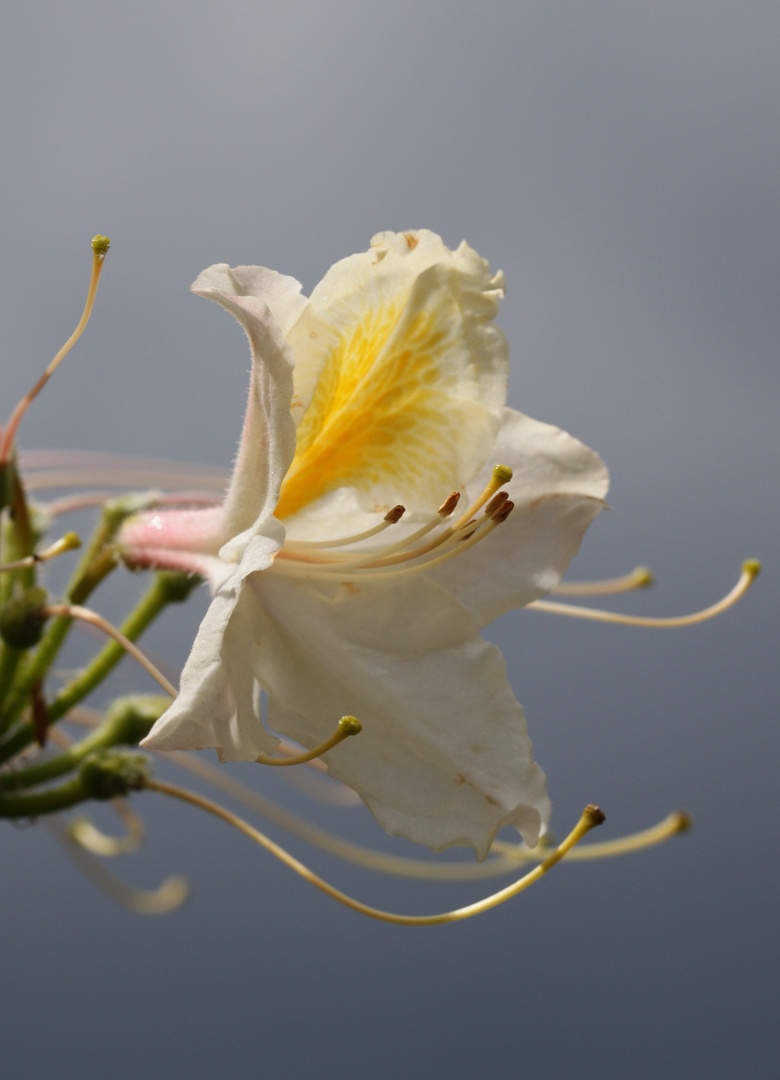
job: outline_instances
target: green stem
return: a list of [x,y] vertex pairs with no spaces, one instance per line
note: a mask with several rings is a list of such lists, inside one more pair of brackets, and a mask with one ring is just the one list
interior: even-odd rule
[[50,781],[73,770],[94,750],[119,745],[135,745],[147,735],[153,724],[171,704],[167,697],[133,695],[114,702],[101,725],[82,740],[54,759],[11,772],[0,773],[0,792],[6,791],[13,792]]
[[[137,606],[120,628],[122,633],[134,642],[160,612],[170,603],[182,601],[199,582],[198,578],[171,571],[162,571],[157,573],[150,588]],[[115,641],[110,641],[89,664],[48,706],[48,723],[53,724],[101,683],[126,654],[123,648]],[[29,745],[36,736],[34,724],[28,722],[20,726],[13,735],[0,746],[0,762],[7,761]]]
[[4,796],[0,798],[0,818],[29,818],[65,810],[89,798],[80,778],[75,777],[61,786],[47,791],[20,795]]
[[[138,499],[134,498],[113,500],[105,504],[99,524],[65,591],[65,601],[72,604],[82,604],[97,586],[118,564],[118,556],[113,546],[113,540],[123,521],[137,509]],[[64,643],[73,621],[66,617],[55,617],[50,623],[36,651],[23,668],[0,715],[0,733],[8,730],[28,703],[33,687],[46,676]]]

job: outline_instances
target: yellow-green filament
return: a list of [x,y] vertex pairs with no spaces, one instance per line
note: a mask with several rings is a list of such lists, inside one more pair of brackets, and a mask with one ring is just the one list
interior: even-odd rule
[[146,779],[144,787],[183,801],[210,813],[236,828],[276,857],[296,873],[325,893],[351,909],[381,921],[402,925],[435,925],[462,920],[490,909],[513,897],[540,879],[570,851],[590,830],[603,822],[604,816],[597,807],[587,806],[577,825],[561,844],[538,866],[509,886],[471,905],[443,913],[419,916],[400,915],[372,907],[350,897],[325,881],[269,838],[237,815],[205,797],[162,781]]
[[654,574],[648,567],[639,566],[629,573],[612,579],[598,580],[587,582],[563,581],[553,588],[552,592],[558,595],[572,595],[587,596],[612,595],[649,587],[654,583]]
[[[687,831],[692,827],[691,817],[683,811],[677,811],[668,815],[664,820],[653,826],[633,834],[611,840],[578,846],[567,855],[567,861],[587,861],[621,856],[634,853],[662,843],[674,836]],[[525,862],[531,860],[542,860],[549,849],[542,844],[534,848],[506,843],[501,841],[494,841],[490,851],[509,859],[516,857],[518,862]]]
[[308,751],[293,756],[281,757],[274,757],[266,755],[260,755],[255,759],[257,763],[273,766],[287,766],[303,764],[319,757],[349,737],[360,733],[362,726],[356,718],[351,716],[342,717],[336,730],[331,736],[318,746]]
[[144,668],[171,697],[175,699],[178,693],[176,689],[140,649],[106,619],[90,609],[78,605],[64,604],[49,604],[44,609],[45,615],[78,619],[97,627],[114,640]]
[[[482,862],[453,862],[394,855],[363,846],[335,835],[277,805],[259,792],[238,780],[229,771],[214,766],[193,752],[174,751],[166,753],[165,758],[204,780],[244,806],[308,843],[344,861],[381,873],[420,880],[441,881],[479,880],[510,873],[523,863],[543,861],[553,848],[542,842],[533,849],[525,845],[494,841],[489,857]],[[683,830],[690,820],[682,813],[674,813],[657,825],[636,834],[601,843],[577,845],[566,857],[566,861],[611,857],[631,853],[663,842]]]
[[46,825],[75,864],[79,867],[90,882],[113,901],[136,914],[152,916],[167,914],[179,908],[187,898],[189,889],[186,879],[179,875],[170,875],[156,890],[143,890],[132,887],[112,873],[93,855],[78,844],[68,835],[67,828],[59,818],[55,816],[45,819]]
[[[404,507],[397,507],[386,515],[382,522],[372,528],[351,536],[337,539],[318,541],[286,541],[285,546],[285,554],[290,554],[290,549],[304,551],[347,546],[370,538],[380,533],[400,520]],[[401,513],[393,512],[401,510]]]
[[130,853],[138,849],[144,840],[145,832],[143,824],[139,817],[123,799],[114,799],[111,804],[126,827],[125,835],[117,837],[108,835],[99,830],[88,817],[79,817],[69,824],[68,830],[71,840],[94,855],[109,857]]
[[760,571],[760,563],[756,560],[747,560],[743,565],[739,580],[732,590],[718,602],[705,609],[688,615],[671,617],[646,617],[616,613],[547,601],[537,600],[526,606],[530,609],[574,617],[618,624],[644,627],[669,628],[689,626],[716,617],[735,604],[747,591]]
[[80,538],[74,532],[69,532],[45,550],[8,564],[0,565],[0,572],[9,572],[28,568],[56,557],[68,551],[79,548],[81,544]]
[[49,364],[38,381],[16,406],[5,429],[0,446],[0,465],[8,460],[18,428],[27,409],[43,388],[62,360],[81,336],[87,325],[91,314],[108,244],[108,237],[94,237],[93,242],[93,257],[92,270],[86,303],[80,320],[73,333]]

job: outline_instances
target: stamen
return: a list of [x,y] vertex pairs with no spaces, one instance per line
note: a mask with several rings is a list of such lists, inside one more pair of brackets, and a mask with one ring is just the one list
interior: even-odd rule
[[171,875],[155,890],[140,890],[129,885],[106,869],[95,857],[72,840],[63,822],[56,815],[44,819],[48,829],[72,860],[82,871],[89,881],[111,899],[123,907],[137,914],[148,915],[161,915],[174,911],[182,905],[188,896],[189,888],[186,879],[179,875]]
[[64,604],[48,604],[43,610],[43,614],[50,616],[58,616],[78,619],[97,627],[114,640],[141,664],[144,668],[174,700],[178,694],[176,689],[143,652],[118,629],[97,613],[80,605]]
[[289,549],[312,550],[346,546],[368,539],[378,534],[399,521],[405,512],[405,507],[398,505],[388,512],[382,522],[372,528],[360,533],[337,539],[321,541],[289,541],[285,543],[285,550],[287,554],[291,554]]
[[615,578],[588,582],[562,581],[550,591],[556,594],[561,595],[578,595],[583,596],[610,595],[627,592],[650,587],[654,582],[654,574],[648,567],[638,566],[628,574]]
[[313,749],[294,756],[278,758],[266,755],[260,755],[255,760],[259,763],[274,766],[286,766],[302,764],[319,757],[349,737],[359,734],[362,730],[362,726],[359,720],[352,716],[346,716],[341,719],[335,732],[321,744]]
[[384,549],[380,552],[373,555],[373,559],[388,557],[410,548],[450,516],[457,505],[460,498],[460,492],[453,491],[439,508],[435,516],[430,519],[427,523],[401,541]]
[[76,329],[49,364],[38,381],[16,406],[6,427],[0,443],[0,465],[7,462],[16,433],[27,409],[43,388],[60,363],[83,333],[90,318],[103,265],[110,243],[107,237],[98,235],[92,238],[93,257],[92,272],[85,308]]
[[141,820],[124,799],[118,798],[111,801],[117,814],[126,826],[125,836],[116,837],[105,834],[95,826],[88,817],[80,817],[70,823],[68,830],[70,838],[85,850],[102,857],[110,857],[133,852],[141,846],[145,836],[145,830]]
[[78,549],[81,545],[81,540],[75,533],[69,532],[42,552],[36,553],[11,563],[0,565],[0,572],[9,572],[29,568],[53,558],[68,551]]
[[[448,862],[394,855],[357,844],[337,836],[280,807],[256,790],[239,781],[223,768],[216,767],[194,753],[174,751],[166,753],[166,758],[204,780],[244,806],[323,851],[343,860],[385,874],[423,880],[450,881],[479,880],[510,873],[523,863],[543,861],[553,847],[542,843],[533,848],[523,845],[494,841],[488,858],[482,862]],[[691,820],[682,812],[670,816],[661,823],[634,835],[605,842],[577,846],[565,858],[570,860],[617,856],[658,844],[683,831]]]
[[[491,519],[485,515],[475,529],[474,522],[467,519],[464,530],[448,535],[444,542],[428,544],[390,558],[380,557],[375,554],[363,560],[356,560],[345,563],[333,563],[302,566],[298,562],[277,560],[275,566],[278,571],[293,576],[309,576],[313,574],[321,576],[339,577],[347,574],[359,577],[386,577],[428,570],[460,554],[483,539],[507,518],[515,505],[509,500],[505,500]],[[423,557],[440,548],[440,554],[423,559]],[[411,565],[398,566],[400,563],[415,563]]]
[[[41,504],[42,509],[49,518],[55,518],[70,513],[102,505],[116,496],[112,492],[83,492],[46,503]],[[154,500],[155,507],[182,505],[189,509],[198,506],[210,508],[219,505],[221,501],[218,497],[202,492],[185,492],[175,494],[159,494]]]
[[[615,857],[633,853],[662,843],[674,836],[689,831],[692,827],[692,819],[685,811],[677,811],[668,815],[664,820],[653,826],[630,835],[607,841],[583,845],[570,852],[566,861],[583,861]],[[534,849],[521,845],[515,845],[495,840],[490,850],[509,858],[516,852],[518,860],[524,862],[530,859],[543,859],[545,848],[544,843]]]
[[759,560],[748,560],[743,564],[741,576],[732,590],[718,602],[705,609],[685,616],[656,618],[621,614],[554,602],[537,600],[527,605],[528,609],[598,621],[635,626],[665,628],[690,626],[717,616],[735,604],[749,589],[761,569]]
[[206,811],[235,827],[281,861],[300,876],[347,907],[381,921],[402,925],[434,925],[458,921],[483,912],[513,897],[537,881],[555,865],[593,828],[603,823],[604,815],[598,807],[588,805],[577,825],[561,844],[538,866],[514,883],[484,899],[468,906],[439,914],[423,916],[400,915],[372,907],[354,899],[332,886],[243,819],[215,802],[195,793],[161,781],[144,779],[143,787],[181,800]]

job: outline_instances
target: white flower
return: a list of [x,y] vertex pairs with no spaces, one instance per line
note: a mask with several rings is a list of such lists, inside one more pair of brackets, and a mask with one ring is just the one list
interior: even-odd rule
[[[151,511],[126,525],[120,539],[127,559],[134,564],[192,569],[207,576],[215,594],[183,672],[179,698],[154,727],[145,745],[160,750],[216,747],[222,760],[252,760],[275,749],[277,731],[311,749],[326,740],[343,714],[359,716],[364,731],[323,756],[331,773],[358,792],[384,829],[438,849],[469,844],[483,858],[498,829],[512,823],[532,845],[549,820],[544,774],[533,761],[523,713],[510,688],[500,651],[480,638],[480,628],[500,614],[540,597],[558,582],[607,492],[607,472],[598,456],[570,435],[505,407],[509,348],[493,323],[505,283],[465,242],[453,253],[431,231],[377,234],[368,251],[336,263],[306,301],[296,280],[262,268],[215,265],[199,276],[192,291],[217,301],[238,318],[249,337],[253,360],[249,404],[234,473],[225,502],[217,511]],[[505,489],[516,506],[498,528],[486,518],[479,537],[423,550],[446,526],[436,512],[453,489],[462,493],[458,514],[480,494],[499,462],[514,472]],[[373,528],[398,503],[407,508],[403,520],[369,539],[317,547]],[[394,557],[387,553],[432,519],[438,527]],[[261,718],[258,683],[267,696],[267,717]]]

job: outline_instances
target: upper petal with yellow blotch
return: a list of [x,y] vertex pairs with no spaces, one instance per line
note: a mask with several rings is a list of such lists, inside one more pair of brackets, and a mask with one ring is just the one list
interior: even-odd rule
[[337,262],[314,291],[300,319],[286,335],[296,357],[293,415],[300,418],[295,457],[282,488],[277,514],[282,520],[342,486],[355,488],[365,509],[378,509],[402,501],[410,511],[434,509],[452,488],[464,485],[487,460],[495,439],[506,394],[508,347],[503,334],[492,323],[504,290],[503,274],[490,275],[489,265],[464,243],[452,253],[433,232],[382,233],[373,238],[371,250]]

